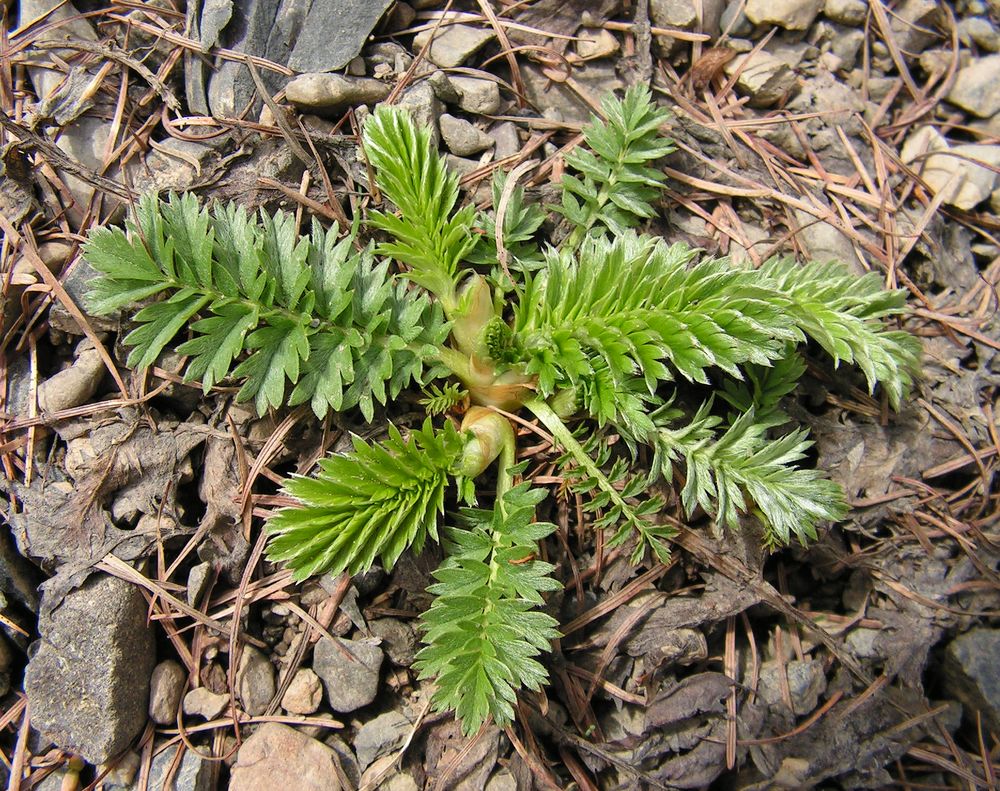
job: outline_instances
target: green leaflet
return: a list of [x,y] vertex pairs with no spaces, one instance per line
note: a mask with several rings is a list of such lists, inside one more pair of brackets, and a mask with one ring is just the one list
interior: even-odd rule
[[800,329],[816,341],[833,357],[836,366],[842,361],[857,365],[865,374],[870,390],[880,383],[885,390],[893,409],[899,409],[902,399],[909,391],[920,369],[921,344],[918,339],[906,332],[887,330],[880,320],[904,312],[906,293],[902,290],[884,290],[878,273],[869,273],[861,277],[853,275],[845,264],[837,262],[822,263],[814,262],[802,267],[790,258],[774,258],[761,267],[760,273],[773,283],[773,288],[790,298],[789,310]]
[[267,527],[272,536],[267,551],[269,559],[286,563],[299,581],[315,574],[349,572],[353,574],[369,569],[377,557],[390,569],[403,551],[412,546],[418,553],[428,536],[437,540],[437,516],[443,512],[446,487],[461,458],[465,440],[450,422],[437,432],[428,420],[405,440],[391,424],[387,442],[370,444],[355,436],[352,453],[328,457],[319,462],[319,472],[313,477],[295,476],[287,481],[285,491],[299,501],[299,506],[282,509],[269,519]]
[[673,476],[673,464],[682,459],[685,465],[686,482],[681,492],[681,500],[689,516],[699,506],[729,529],[737,529],[740,514],[749,512],[751,502],[764,527],[770,546],[787,545],[793,537],[804,543],[806,539],[815,539],[817,522],[842,520],[848,511],[843,491],[837,484],[824,478],[819,471],[795,467],[811,445],[804,430],[797,430],[776,438],[769,438],[766,433],[773,420],[758,421],[752,407],[720,433],[715,432],[723,420],[710,414],[711,402],[706,402],[688,422],[675,428],[665,426],[683,415],[677,410],[666,409],[661,413],[655,443],[654,474],[669,482]]
[[364,150],[375,171],[378,187],[400,210],[399,216],[375,210],[369,214],[369,224],[390,234],[394,241],[378,245],[378,253],[392,257],[410,267],[408,277],[438,297],[449,314],[455,306],[455,290],[459,264],[471,250],[476,240],[472,227],[475,215],[475,206],[467,206],[452,214],[458,199],[458,179],[432,147],[428,129],[414,125],[406,111],[399,108],[382,106],[366,121],[364,129]]
[[578,147],[566,156],[566,163],[579,172],[580,176],[566,175],[563,180],[562,205],[553,207],[569,220],[573,227],[563,249],[573,249],[582,241],[595,224],[600,224],[610,233],[616,235],[655,215],[652,203],[658,196],[665,178],[663,173],[647,164],[675,150],[671,143],[658,135],[669,114],[653,104],[649,90],[640,84],[628,89],[621,100],[609,94],[601,103],[605,121],[594,118],[584,130],[584,138],[590,150]]
[[508,490],[492,510],[463,509],[459,527],[445,529],[446,559],[433,575],[438,582],[427,589],[437,598],[422,619],[425,646],[418,654],[414,667],[420,672],[420,678],[436,678],[433,704],[437,710],[454,709],[466,735],[473,735],[490,715],[501,728],[513,720],[517,689],[524,687],[536,691],[547,679],[547,671],[535,657],[549,650],[549,642],[559,636],[555,619],[535,609],[544,603],[541,593],[562,588],[559,582],[551,578],[552,565],[535,559],[538,542],[555,530],[555,524],[532,522],[536,506],[547,494],[525,483]]
[[545,271],[527,280],[522,299],[515,308],[514,339],[526,371],[538,375],[539,391],[546,396],[566,387],[583,386],[584,406],[600,423],[612,422],[636,434],[650,429],[642,392],[632,384],[636,378],[645,383],[646,395],[653,395],[660,383],[672,380],[675,371],[693,382],[708,383],[707,368],[716,367],[739,379],[741,365],[752,363],[766,365],[783,354],[787,344],[803,337],[785,310],[789,303],[758,272],[730,268],[724,261],[706,260],[688,267],[696,252],[681,243],[668,247],[663,242],[628,231],[611,240],[600,237],[586,239],[577,255],[549,253]]
[[162,293],[167,299],[149,304],[134,315],[137,326],[124,340],[131,349],[127,364],[136,367],[151,366],[167,346],[189,329],[191,336],[176,347],[178,352],[190,357],[184,378],[202,381],[205,392],[229,376],[243,380],[237,400],[253,400],[260,413],[285,405],[309,402],[317,416],[358,406],[368,420],[372,420],[375,402],[384,404],[425,373],[425,365],[448,335],[439,305],[393,281],[385,263],[376,263],[371,248],[355,251],[353,234],[339,239],[336,225],[327,232],[315,220],[310,236],[299,236],[289,213],[255,218],[236,205],[201,208],[193,196],[172,196],[165,202],[147,194],[124,229],[98,229],[84,245],[84,256],[100,274],[87,297],[90,309],[102,315]]

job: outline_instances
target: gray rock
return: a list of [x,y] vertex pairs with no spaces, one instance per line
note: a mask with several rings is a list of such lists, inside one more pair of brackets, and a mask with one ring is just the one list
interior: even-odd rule
[[448,152],[445,156],[446,167],[457,175],[461,179],[481,167],[481,163],[475,160],[457,156]]
[[430,129],[431,139],[435,146],[439,145],[440,139],[438,120],[444,110],[444,106],[437,98],[431,86],[425,83],[419,83],[406,90],[398,101],[398,106],[407,110],[416,123]]
[[[45,777],[43,780],[33,787],[33,791],[62,791],[64,785],[64,781],[70,773],[67,769],[58,769]],[[79,773],[74,773],[75,778],[79,778]]]
[[193,607],[199,605],[206,590],[211,573],[211,564],[207,562],[202,562],[192,567],[188,575],[186,590],[186,595],[187,603]]
[[199,687],[189,691],[184,697],[182,706],[185,714],[192,716],[199,716],[207,720],[213,720],[222,714],[229,704],[229,695],[215,693],[205,687]]
[[[87,309],[86,295],[90,290],[92,282],[99,276],[96,270],[84,259],[80,256],[62,278],[62,284],[76,305],[80,307],[88,317],[93,328],[98,331],[115,331],[119,325],[120,313],[99,317],[91,315]],[[51,328],[73,335],[84,335],[83,331],[77,321],[59,301],[51,306],[49,313],[49,323]]]
[[858,274],[863,274],[859,269],[853,244],[849,237],[829,223],[821,221],[803,211],[799,210],[794,214],[800,227],[796,237],[801,241],[810,260],[823,262],[832,261],[839,261],[854,267]]
[[944,671],[942,677],[945,690],[973,711],[968,712],[970,720],[974,721],[976,711],[982,714],[984,731],[1000,732],[1000,650],[1000,629],[977,628],[954,639],[945,650]]
[[[590,121],[594,110],[576,94],[563,84],[551,81],[535,64],[522,65],[521,70],[527,98],[545,117],[558,118],[567,122],[586,123]],[[606,60],[588,62],[574,72],[574,78],[583,91],[593,96],[601,96],[608,92],[622,89],[624,85],[616,71],[614,62]]]
[[942,16],[937,0],[905,0],[900,5],[896,6],[890,18],[890,25],[897,44],[903,51],[916,53],[924,50],[936,37],[933,32],[937,23]]
[[447,104],[458,104],[462,98],[462,94],[458,89],[452,79],[444,71],[434,71],[426,80],[431,87],[436,97],[441,101]]
[[868,3],[864,0],[826,0],[824,5],[823,12],[828,19],[848,26],[855,27],[864,24],[868,11]]
[[239,750],[236,763],[232,768],[229,791],[273,791],[277,788],[299,791],[340,791],[341,786],[337,778],[337,755],[331,748],[287,726],[275,723],[265,723],[258,728]]
[[91,763],[98,764],[125,749],[146,724],[150,676],[155,662],[153,633],[146,623],[146,602],[137,587],[111,576],[95,575],[79,588],[70,592],[53,610],[43,605],[38,627],[41,636],[25,673],[24,686],[32,713],[32,725],[60,748],[79,754]]
[[620,51],[620,43],[612,32],[599,28],[584,28],[577,32],[576,51],[579,58],[589,60],[609,57]]
[[[308,5],[300,0],[209,0],[204,4],[199,20],[192,20],[194,30],[206,51],[214,42],[233,51],[262,57],[279,64],[287,64],[295,37],[302,28]],[[241,61],[217,58],[210,71],[207,92],[207,103],[214,116],[232,116],[252,102],[256,111],[260,104],[255,83],[245,63]],[[259,69],[260,76],[267,90],[274,95],[283,85],[287,78],[268,69]],[[198,101],[197,84],[188,84],[188,99]],[[197,83],[204,78],[199,75],[190,82]]]
[[13,654],[11,649],[5,638],[0,635],[0,697],[6,695],[10,689],[10,671],[13,658]]
[[1000,111],[1000,55],[992,55],[977,59],[957,72],[954,84],[946,97],[948,101],[979,117],[988,118]]
[[452,152],[459,156],[466,156],[481,152],[492,145],[492,139],[484,132],[465,120],[444,113],[439,119],[441,135],[445,143]]
[[52,413],[84,404],[91,399],[96,392],[106,372],[106,367],[100,355],[88,339],[79,344],[76,351],[76,358],[70,366],[58,372],[41,383],[38,388],[38,406],[43,412]]
[[145,157],[143,167],[136,172],[136,190],[163,192],[170,191],[181,192],[189,189],[197,179],[208,179],[212,166],[220,159],[219,148],[216,141],[205,142],[184,140],[168,137]]
[[[16,602],[29,612],[37,614],[39,608],[38,587],[38,570],[21,554],[15,548],[8,531],[1,531],[0,536],[0,591],[6,599]],[[15,365],[8,364],[8,403],[13,403]],[[18,633],[12,630],[7,630],[7,634],[20,646]],[[17,617],[8,612],[7,617],[17,622]]]
[[687,30],[694,29],[698,21],[698,10],[695,4],[695,0],[649,0],[649,12],[651,20],[654,26],[669,28],[678,28]]
[[288,62],[289,69],[300,72],[322,72],[338,70],[346,66],[359,53],[367,38],[387,9],[392,4],[392,0],[325,0],[325,2],[312,2],[310,6]]
[[517,791],[517,783],[516,779],[508,768],[501,768],[490,777],[485,786],[485,791]]
[[[825,692],[827,682],[822,662],[815,660],[800,661],[795,660],[785,663],[784,667],[794,714],[798,716],[806,715],[815,709],[820,696]],[[783,702],[782,685],[780,679],[781,669],[776,661],[767,661],[761,666],[760,679],[758,690],[763,700],[771,705],[778,705]]]
[[236,676],[236,687],[245,712],[254,716],[263,714],[276,691],[275,674],[274,668],[266,655],[253,646],[245,646],[242,652]]
[[323,681],[331,708],[335,711],[343,713],[351,712],[372,702],[377,694],[380,669],[384,654],[381,649],[369,643],[338,638],[336,644],[330,637],[324,637],[316,645],[313,663],[313,668]]
[[[427,59],[441,68],[454,68],[463,64],[496,35],[491,30],[462,24],[456,24],[440,27],[427,52]],[[435,32],[431,28],[417,34],[414,39],[414,51],[421,50]]]
[[173,660],[165,660],[154,668],[150,681],[149,716],[156,724],[163,725],[174,724],[187,678],[187,673],[179,663]]
[[493,79],[483,79],[467,76],[456,76],[451,78],[451,82],[459,92],[458,107],[469,113],[489,115],[499,112],[501,103],[499,85]]
[[521,145],[517,127],[513,122],[505,121],[494,126],[487,132],[494,141],[494,151],[496,159],[502,159],[519,154]]
[[387,97],[390,89],[386,84],[370,78],[347,77],[339,75],[314,73],[300,75],[292,79],[285,88],[286,99],[298,108],[322,115],[336,113],[350,106],[375,103]]
[[901,150],[900,157],[904,163],[913,163],[916,170],[934,194],[945,193],[943,201],[964,210],[970,210],[990,197],[997,185],[998,175],[994,168],[1000,167],[1000,144],[966,144],[950,147],[948,141],[933,127],[927,126],[919,129],[908,137]]
[[[98,37],[89,20],[81,15],[71,2],[56,0],[22,0],[18,5],[18,21],[21,26],[44,16],[46,23],[31,39],[34,45],[47,44],[68,38],[96,43]],[[84,115],[76,118],[64,128],[56,143],[65,153],[91,170],[99,171],[103,169],[104,152],[110,135],[110,124],[95,116]],[[54,59],[71,59],[77,55],[77,51],[55,48],[51,49],[29,48],[29,63],[28,73],[36,94],[43,103],[54,96],[67,75]],[[61,172],[60,174],[78,203],[85,207],[94,193],[94,186],[72,174]],[[89,75],[78,83],[82,91],[89,82]],[[117,176],[117,169],[113,169],[104,175]]]
[[756,24],[776,25],[789,30],[803,31],[808,29],[824,5],[824,0],[747,0],[745,11],[747,18],[752,22]]
[[960,20],[958,24],[959,39],[967,46],[974,44],[986,52],[1000,52],[1000,33],[995,26],[987,17],[967,17]]
[[331,733],[322,741],[336,753],[340,761],[340,765],[349,781],[353,783],[353,787],[357,787],[361,785],[361,771],[356,757],[351,747],[341,738]]
[[359,728],[355,737],[354,744],[359,765],[362,772],[378,758],[395,750],[403,744],[412,728],[412,724],[408,718],[396,711],[389,711],[367,722]]
[[737,82],[737,88],[749,96],[749,106],[760,108],[774,106],[796,86],[796,75],[787,64],[778,58],[764,51],[759,51],[751,55],[738,56],[728,63],[725,68],[727,75],[733,75],[742,67]]
[[848,71],[854,68],[865,39],[864,31],[856,29],[841,29],[836,31],[830,42],[831,50],[841,61],[841,68]]
[[291,713],[306,715],[314,713],[318,708],[322,700],[323,687],[321,681],[314,671],[308,668],[301,668],[295,674],[282,698],[281,703],[282,708]]
[[730,36],[739,37],[745,37],[751,35],[754,29],[753,23],[746,17],[744,3],[740,0],[730,0],[722,13],[720,24],[722,31],[727,31]]
[[[172,785],[166,786],[166,780],[179,746],[175,745],[162,750],[153,756],[149,774],[148,791],[212,791],[215,787],[213,772],[213,762],[204,759],[190,750],[185,750],[181,763],[174,775]],[[133,781],[127,784],[105,783],[105,791],[141,791],[137,774]]]
[[370,621],[369,626],[371,633],[382,639],[382,647],[391,662],[399,666],[408,667],[413,663],[417,648],[416,645],[417,641],[416,634],[411,626],[403,621],[393,618],[386,618]]

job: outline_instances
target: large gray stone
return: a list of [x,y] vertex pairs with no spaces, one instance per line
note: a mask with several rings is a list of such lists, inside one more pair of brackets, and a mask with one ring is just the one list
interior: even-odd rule
[[336,643],[330,638],[324,637],[316,645],[312,668],[323,681],[329,703],[333,710],[342,713],[351,712],[372,702],[377,694],[380,668],[384,655],[380,648],[369,643],[338,638]]
[[783,61],[767,52],[759,51],[748,55],[737,56],[725,66],[725,72],[729,77],[738,72],[737,89],[749,96],[749,106],[760,108],[774,106],[796,86],[795,72]]
[[975,712],[981,712],[984,732],[1000,733],[1000,642],[1000,629],[979,628],[968,632],[954,639],[948,646],[945,652],[944,672],[942,676],[945,690],[971,710],[967,712],[971,720],[975,720]]
[[92,764],[99,764],[125,749],[146,724],[150,675],[155,661],[153,632],[146,623],[146,603],[138,588],[114,577],[103,575],[91,577],[84,585],[68,594],[54,609],[43,605],[39,625],[40,636],[25,674],[24,685],[31,711],[32,725],[60,748],[80,755]]
[[327,72],[343,68],[359,53],[368,36],[388,7],[392,4],[392,0],[314,0],[308,12],[288,61],[289,69],[300,72]]
[[[212,42],[237,52],[262,57],[279,64],[287,63],[294,36],[304,20],[306,8],[300,0],[211,0],[203,6],[197,30],[203,45],[208,46]],[[212,114],[216,116],[234,116],[250,103],[259,104],[256,86],[245,62],[217,58],[208,80],[207,99]],[[282,86],[286,78],[270,70],[258,68],[262,80],[272,95]],[[193,94],[189,86],[189,100]]]

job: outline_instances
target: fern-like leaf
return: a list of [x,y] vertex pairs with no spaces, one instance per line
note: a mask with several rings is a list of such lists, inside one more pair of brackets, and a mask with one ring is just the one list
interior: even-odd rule
[[406,111],[400,108],[382,106],[366,121],[363,136],[365,153],[374,169],[379,188],[399,209],[400,215],[377,211],[369,213],[369,223],[391,235],[394,240],[378,246],[377,251],[410,266],[407,276],[437,296],[450,308],[453,302],[459,262],[470,252],[476,240],[472,230],[476,207],[469,205],[453,213],[459,194],[458,179],[431,144],[429,130],[417,125]]
[[178,352],[190,357],[184,378],[202,381],[205,392],[228,376],[245,380],[236,398],[255,401],[258,411],[310,401],[317,416],[357,406],[370,421],[376,402],[384,404],[414,380],[420,381],[448,332],[439,306],[391,279],[387,263],[375,264],[371,248],[356,252],[352,235],[339,239],[336,225],[327,232],[314,220],[311,236],[298,236],[292,215],[282,213],[257,219],[233,204],[202,209],[192,195],[172,196],[166,202],[147,194],[124,229],[95,230],[84,247],[84,255],[100,274],[87,297],[91,309],[100,315],[162,293],[166,298],[140,309],[133,318],[138,325],[124,340],[132,348],[127,362],[134,367],[150,366],[167,346],[189,327],[191,337],[177,346]]
[[355,436],[353,452],[320,460],[319,471],[314,477],[294,476],[285,483],[285,491],[299,501],[299,506],[282,509],[266,523],[271,539],[267,552],[269,559],[285,562],[299,581],[314,574],[365,571],[379,557],[390,568],[404,550],[412,546],[418,553],[428,536],[437,541],[437,517],[443,512],[445,491],[464,450],[465,440],[450,422],[436,432],[429,421],[404,439],[392,425],[388,441],[370,444]]
[[[706,402],[688,423],[671,429],[662,424],[657,433],[654,471],[668,481],[672,478],[674,463],[684,460],[686,480],[681,492],[682,502],[689,516],[699,506],[727,528],[737,529],[740,513],[749,513],[752,504],[764,527],[768,543],[774,546],[788,544],[793,536],[802,541],[816,538],[816,526],[820,521],[840,521],[848,511],[842,489],[816,470],[797,467],[812,443],[806,439],[807,431],[797,430],[774,439],[765,434],[774,421],[758,421],[752,408],[719,433],[721,418],[711,415],[711,402]],[[682,416],[679,411],[668,408],[658,416],[658,422],[664,424]]]
[[652,205],[666,176],[647,164],[675,150],[671,143],[658,134],[669,114],[655,105],[647,88],[638,84],[628,89],[621,100],[609,94],[601,104],[606,120],[593,119],[582,131],[589,150],[579,147],[566,156],[566,163],[581,175],[566,175],[563,180],[562,206],[556,207],[575,227],[565,245],[574,248],[597,222],[615,235],[656,214]]
[[466,735],[474,734],[490,716],[501,728],[512,721],[518,688],[539,689],[548,675],[536,657],[549,649],[549,642],[558,637],[556,620],[535,608],[544,603],[541,593],[559,589],[562,585],[551,577],[552,565],[535,559],[538,542],[555,530],[554,524],[533,522],[535,507],[546,495],[545,490],[531,490],[526,482],[509,490],[492,510],[463,509],[460,527],[445,529],[447,558],[433,575],[438,582],[428,589],[437,598],[423,618],[425,647],[419,652],[414,666],[423,678],[435,678],[434,708],[455,711]]
[[864,373],[871,391],[879,382],[887,393],[891,406],[897,410],[920,369],[921,343],[915,336],[905,332],[887,330],[880,319],[902,313],[905,309],[906,292],[902,290],[885,290],[878,273],[869,273],[861,277],[852,274],[846,265],[836,262],[799,265],[792,258],[775,258],[761,266],[761,274],[773,283],[773,288],[790,299],[788,310],[800,329],[819,343],[838,365],[841,361],[857,365]]
[[468,402],[469,394],[460,384],[452,382],[440,387],[433,384],[427,388],[426,395],[419,403],[424,406],[428,414],[433,416],[445,414],[460,404]]
[[612,547],[622,545],[634,533],[639,539],[631,558],[633,563],[639,563],[648,547],[656,558],[664,562],[669,559],[670,549],[667,541],[676,534],[671,525],[655,523],[654,518],[662,509],[665,501],[659,496],[645,496],[637,502],[631,502],[645,493],[649,483],[641,477],[627,477],[624,459],[616,462],[607,473],[602,469],[609,461],[609,450],[599,443],[593,448],[584,448],[547,402],[537,397],[524,404],[540,420],[566,454],[563,466],[570,460],[577,468],[572,477],[571,489],[591,495],[586,507],[587,512],[601,512],[594,524],[597,529],[617,528],[608,545]]
[[545,273],[528,280],[514,317],[515,342],[527,372],[537,374],[540,393],[547,396],[565,387],[583,386],[585,409],[601,423],[612,421],[634,433],[649,424],[644,405],[630,382],[638,376],[651,396],[660,382],[672,380],[675,370],[690,381],[708,383],[706,369],[715,366],[738,378],[743,363],[767,364],[784,353],[787,344],[803,337],[784,311],[787,301],[753,271],[734,269],[724,262],[709,260],[687,267],[696,252],[682,244],[670,245],[628,231],[613,240],[591,238],[584,241],[578,255],[549,253]]
[[[544,259],[534,238],[545,219],[545,213],[538,205],[525,202],[524,188],[517,186],[510,194],[504,217],[504,244],[509,254],[508,269],[512,271],[527,272],[536,271],[544,266]],[[510,282],[497,265],[496,228],[495,215],[488,213],[480,213],[476,224],[484,231],[468,258],[471,263],[493,267],[492,278],[497,283]],[[491,184],[493,207],[499,206],[508,175],[500,170],[496,170]]]

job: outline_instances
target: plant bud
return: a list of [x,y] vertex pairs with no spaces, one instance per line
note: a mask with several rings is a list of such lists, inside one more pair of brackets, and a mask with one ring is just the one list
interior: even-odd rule
[[466,413],[461,426],[462,432],[471,432],[473,436],[468,441],[464,449],[461,465],[461,474],[471,477],[479,476],[500,454],[505,445],[513,446],[515,439],[513,428],[508,420],[498,413],[485,407],[473,406]]
[[477,354],[483,330],[495,315],[491,290],[485,278],[478,274],[471,277],[463,286],[459,294],[452,330],[452,337],[458,349],[468,356]]

